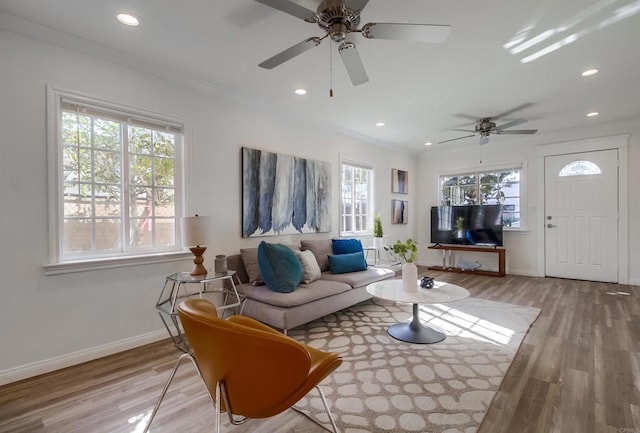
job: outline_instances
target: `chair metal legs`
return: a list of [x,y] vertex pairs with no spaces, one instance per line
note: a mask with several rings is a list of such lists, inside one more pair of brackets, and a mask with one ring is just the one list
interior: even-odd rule
[[315,388],[318,390],[321,400],[326,411],[333,429],[334,433],[339,433],[339,431],[335,421],[327,403],[325,396],[318,384]]
[[[183,360],[188,359],[191,361],[199,376],[201,380],[203,380],[194,357],[189,353],[183,353],[179,358],[168,380],[165,385],[157,402],[151,414],[143,433],[147,433],[168,390],[170,385],[176,374],[178,369],[183,361]],[[211,400],[211,397],[207,388],[207,393]],[[220,430],[218,425],[217,432],[221,431]]]

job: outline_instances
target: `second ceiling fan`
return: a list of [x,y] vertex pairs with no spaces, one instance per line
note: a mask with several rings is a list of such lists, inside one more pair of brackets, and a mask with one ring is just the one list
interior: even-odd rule
[[373,39],[380,39],[401,40],[432,43],[443,43],[447,38],[452,27],[447,25],[387,23],[368,23],[360,28],[360,14],[370,0],[326,0],[322,1],[315,12],[289,0],[254,0],[308,22],[317,24],[326,34],[321,37],[311,37],[281,52],[259,64],[262,68],[271,69],[320,44],[325,38],[330,37],[332,41],[340,43],[338,50],[353,85],[359,85],[370,81],[356,47],[355,43],[345,40],[350,33],[359,33],[366,38]]

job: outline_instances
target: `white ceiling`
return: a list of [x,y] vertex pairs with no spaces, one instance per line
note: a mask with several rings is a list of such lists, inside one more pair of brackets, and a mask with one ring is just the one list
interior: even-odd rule
[[[284,113],[307,116],[372,141],[420,151],[426,141],[436,142],[466,135],[451,128],[473,128],[473,122],[455,115],[464,114],[480,117],[494,116],[526,103],[533,104],[500,120],[498,124],[520,117],[530,121],[513,129],[536,129],[547,132],[593,124],[640,118],[640,0],[527,0],[497,1],[371,0],[362,13],[362,22],[388,22],[449,24],[453,28],[446,43],[436,44],[366,39],[357,33],[349,36],[355,42],[370,79],[369,83],[353,87],[333,43],[333,74],[330,73],[330,42],[326,38],[321,45],[269,71],[258,67],[258,63],[307,38],[325,34],[316,26],[251,0],[0,0],[0,12],[5,14],[3,22],[12,21],[12,29],[117,59],[166,77],[179,78],[202,88],[256,100]],[[129,29],[115,21],[117,11],[131,11],[141,18],[141,26]],[[504,46],[513,40],[534,41],[540,34],[548,37],[515,55]],[[550,47],[560,47],[526,64],[520,60]],[[579,73],[592,66],[601,70],[597,76],[582,78]],[[477,141],[476,137],[435,146],[456,146]],[[312,0],[294,0],[313,11],[319,2]],[[293,90],[302,86],[310,92],[302,97],[294,95]],[[491,140],[518,140],[521,136],[492,136]],[[328,97],[331,74],[335,97]],[[602,113],[596,118],[585,117],[590,110]],[[386,127],[375,127],[377,121],[385,121]],[[41,25],[35,27],[22,19]]]

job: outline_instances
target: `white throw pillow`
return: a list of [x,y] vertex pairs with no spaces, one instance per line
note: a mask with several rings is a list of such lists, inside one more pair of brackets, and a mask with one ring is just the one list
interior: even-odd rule
[[294,251],[303,268],[303,283],[308,284],[320,278],[321,274],[320,268],[313,252],[309,250],[304,251]]

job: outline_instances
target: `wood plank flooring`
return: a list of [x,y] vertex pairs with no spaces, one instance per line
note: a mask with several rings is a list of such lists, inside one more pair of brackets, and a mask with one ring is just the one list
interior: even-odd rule
[[[429,271],[429,275],[466,287],[474,297],[541,308],[542,312],[528,333],[481,426],[479,433],[640,433],[640,287],[560,279],[511,276],[497,278]],[[166,340],[80,365],[0,387],[0,433],[133,433],[143,431],[148,416],[179,354],[170,342]],[[153,425],[152,432],[213,432],[213,410],[189,363],[185,363],[180,369]],[[318,433],[326,431],[294,410],[275,417],[230,428],[225,418],[225,431],[236,433]]]

